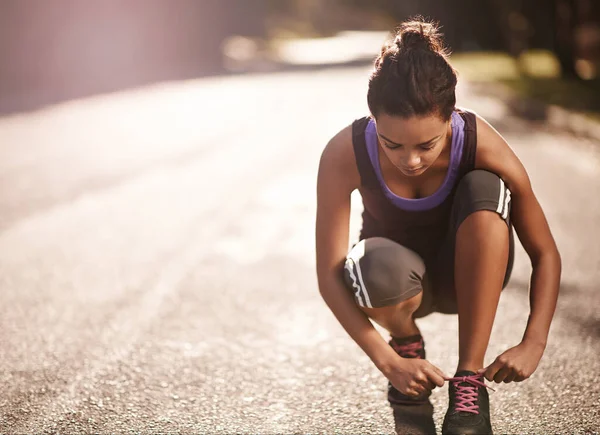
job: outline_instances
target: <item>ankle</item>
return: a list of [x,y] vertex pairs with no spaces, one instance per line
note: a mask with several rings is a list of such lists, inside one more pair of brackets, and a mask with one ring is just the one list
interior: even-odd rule
[[477,373],[477,371],[483,368],[483,363],[469,363],[471,362],[463,363],[459,362],[459,363],[457,367],[456,372],[465,371],[469,371]]
[[402,339],[419,335],[422,335],[419,329],[411,318],[411,321],[402,324],[394,325],[394,327],[389,329],[390,337],[395,338]]

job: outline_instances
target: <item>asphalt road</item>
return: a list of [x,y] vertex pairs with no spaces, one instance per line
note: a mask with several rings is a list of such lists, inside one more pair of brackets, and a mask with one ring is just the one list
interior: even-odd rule
[[[318,293],[314,268],[315,180],[319,154],[330,136],[366,111],[367,68],[355,68],[208,79],[163,85],[68,103],[32,113],[0,119],[0,433],[379,433],[439,431],[447,403],[447,387],[434,391],[431,408],[393,414],[385,399],[386,380],[338,324]],[[496,433],[600,433],[600,195],[600,146],[510,117],[500,101],[473,94],[465,83],[459,87],[459,104],[480,112],[504,134],[529,170],[535,190],[551,224],[563,258],[563,281],[559,304],[545,356],[533,377],[522,384],[498,385],[491,397],[492,422]],[[512,282],[502,296],[486,362],[520,341],[527,318],[530,263],[519,245]],[[420,320],[429,359],[451,375],[457,362],[457,317],[436,314]],[[353,212],[353,238],[360,223],[358,203]]]

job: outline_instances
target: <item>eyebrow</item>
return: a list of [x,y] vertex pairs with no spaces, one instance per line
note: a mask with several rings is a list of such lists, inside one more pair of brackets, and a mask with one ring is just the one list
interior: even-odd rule
[[[425,142],[417,144],[416,146],[420,146],[429,144],[430,143],[436,139],[437,139],[442,136],[440,135],[437,136]],[[402,144],[396,143],[390,140],[381,134],[378,135],[386,141],[396,146],[403,146]]]

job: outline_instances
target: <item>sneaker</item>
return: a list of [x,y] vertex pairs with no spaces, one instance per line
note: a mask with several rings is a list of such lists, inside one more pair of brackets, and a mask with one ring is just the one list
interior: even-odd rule
[[[412,337],[400,338],[392,337],[388,344],[395,350],[398,355],[404,358],[414,358],[425,359],[424,341],[421,335],[410,336]],[[391,382],[388,382],[388,400],[391,405],[421,405],[427,403],[431,392],[427,392],[419,396],[408,396],[403,394],[394,387],[392,386]]]
[[449,390],[449,407],[444,419],[442,429],[442,435],[448,435],[493,434],[490,420],[489,403],[489,397],[483,377],[483,374],[477,374],[471,371],[458,371],[453,378],[447,379],[450,383]]

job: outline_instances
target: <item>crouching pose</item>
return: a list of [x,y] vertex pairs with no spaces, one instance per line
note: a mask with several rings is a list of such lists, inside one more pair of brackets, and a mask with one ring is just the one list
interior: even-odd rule
[[[321,295],[340,323],[388,379],[388,400],[394,407],[427,402],[432,389],[449,382],[450,405],[443,422],[443,434],[492,433],[486,379],[493,382],[522,382],[534,372],[544,351],[556,304],[562,263],[543,212],[533,192],[526,170],[502,137],[480,116],[455,106],[456,73],[447,60],[438,30],[433,24],[417,20],[403,23],[392,40],[383,47],[370,77],[367,98],[371,116],[358,119],[331,139],[322,154],[319,167],[316,233],[317,273]],[[488,368],[483,365],[501,291],[510,279],[513,260],[513,225],[533,265],[529,319],[520,343],[498,356]],[[459,362],[454,376],[449,377],[425,359],[425,344],[414,319],[436,312],[459,315]],[[364,208],[360,241],[348,252],[351,191],[360,190]],[[390,332],[389,343],[382,338],[369,319]]]

